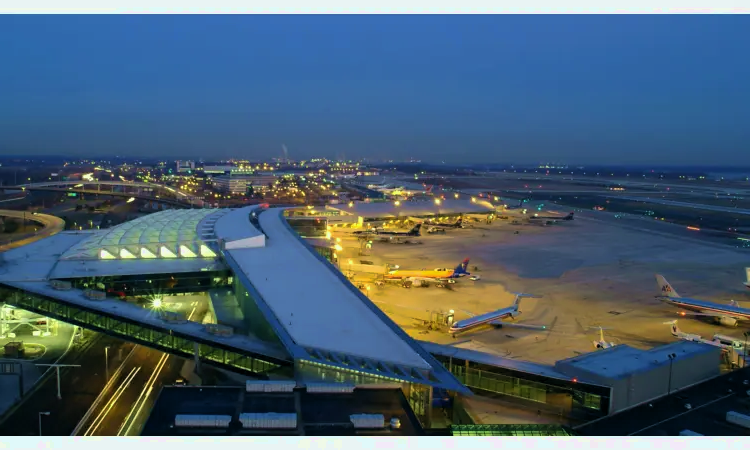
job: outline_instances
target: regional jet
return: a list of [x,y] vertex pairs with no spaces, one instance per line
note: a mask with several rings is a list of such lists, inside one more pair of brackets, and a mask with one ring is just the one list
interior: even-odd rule
[[656,278],[661,294],[655,297],[659,299],[680,308],[691,312],[681,312],[680,315],[703,316],[713,317],[719,324],[730,327],[737,326],[738,322],[750,320],[750,309],[741,307],[732,299],[728,305],[712,302],[682,297],[676,292],[663,276],[656,274]]
[[507,307],[494,311],[471,317],[471,318],[456,322],[450,327],[449,332],[453,337],[457,334],[466,332],[483,325],[491,325],[497,327],[501,327],[506,326],[539,330],[545,330],[547,326],[540,326],[519,324],[504,322],[503,319],[509,318],[512,320],[521,314],[519,310],[520,300],[523,298],[541,298],[541,296],[521,293],[515,293],[516,297],[512,306]]
[[600,327],[595,327],[599,329],[600,333],[600,339],[597,341],[593,341],[593,344],[596,349],[604,349],[614,347],[616,344],[613,342],[609,342],[605,340],[603,330],[606,328]]
[[558,216],[543,216],[533,215],[528,217],[529,220],[542,220],[548,223],[555,223],[559,221],[570,221],[574,220],[574,212],[570,212],[567,216],[562,217]]
[[679,339],[684,340],[703,343],[721,348],[725,351],[728,351],[732,349],[738,350],[742,350],[744,346],[742,342],[731,337],[715,334],[711,340],[705,339],[699,335],[686,333],[680,330],[677,324],[677,320],[672,320],[663,324],[670,325],[672,335]]

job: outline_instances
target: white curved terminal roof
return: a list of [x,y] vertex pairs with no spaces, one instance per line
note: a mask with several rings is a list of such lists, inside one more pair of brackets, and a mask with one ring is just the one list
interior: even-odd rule
[[[233,258],[297,345],[309,350],[318,350],[397,364],[412,368],[429,370],[431,366],[380,318],[372,312],[354,292],[337,278],[332,270],[317,259],[314,253],[307,249],[293,231],[284,225],[283,209],[270,209],[259,215],[259,223],[269,238],[264,248],[249,248],[227,249],[227,253]],[[220,218],[217,227],[237,216],[247,216],[252,208],[243,208]]]
[[208,247],[198,234],[198,224],[207,216],[217,211],[209,209],[187,209],[185,210],[169,210],[151,214],[94,234],[71,248],[62,255],[60,259],[71,260],[151,259],[184,257],[193,258],[216,258],[215,252]]

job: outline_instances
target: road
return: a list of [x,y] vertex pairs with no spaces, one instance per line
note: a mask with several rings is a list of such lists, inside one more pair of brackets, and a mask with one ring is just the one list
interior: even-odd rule
[[[136,346],[131,354],[125,358],[122,366],[113,371],[110,383],[104,388],[73,432],[77,436],[138,436],[148,416],[162,386],[166,384],[173,384],[179,377],[184,360],[147,347]],[[206,305],[193,302],[190,306],[191,310],[187,320],[196,320],[206,314]]]
[[130,434],[137,435],[146,419],[157,394],[163,383],[172,384],[179,376],[182,360],[146,347],[136,346],[120,368],[113,373],[111,380],[74,432],[78,436],[114,436]]
[[19,405],[0,418],[0,435],[11,436],[30,436],[39,434],[39,412],[49,412],[50,416],[41,416],[43,435],[69,436],[79,420],[86,412],[105,384],[104,361],[105,347],[110,346],[109,356],[115,361],[119,355],[119,347],[126,354],[133,345],[102,335],[88,333],[85,342],[76,345],[59,363],[64,364],[77,364],[82,367],[61,369],[60,388],[62,399],[57,399],[57,379],[53,371],[33,388]]
[[0,216],[31,221],[41,224],[44,228],[34,233],[28,233],[19,236],[19,238],[7,244],[0,246],[0,253],[8,250],[32,243],[37,240],[51,236],[64,230],[65,222],[61,219],[52,215],[42,214],[33,214],[27,211],[4,210],[0,210]]

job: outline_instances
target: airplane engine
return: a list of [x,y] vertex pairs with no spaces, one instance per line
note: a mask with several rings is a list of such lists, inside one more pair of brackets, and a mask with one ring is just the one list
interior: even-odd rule
[[600,349],[603,348],[601,344],[600,343],[596,341],[592,341],[594,346],[596,349]]
[[727,317],[721,317],[717,320],[721,325],[729,327],[736,327],[737,325],[737,320],[733,318]]

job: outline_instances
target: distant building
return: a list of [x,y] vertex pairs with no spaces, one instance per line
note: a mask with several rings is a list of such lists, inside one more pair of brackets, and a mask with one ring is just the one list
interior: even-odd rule
[[176,160],[176,172],[179,173],[189,173],[195,171],[195,162],[193,161],[182,161],[178,160],[177,162]]
[[239,194],[247,192],[249,186],[252,186],[254,191],[264,191],[268,189],[268,185],[276,182],[276,176],[273,174],[253,172],[249,173],[245,173],[232,170],[229,174],[213,177],[213,182],[215,187],[222,192],[234,194]]

